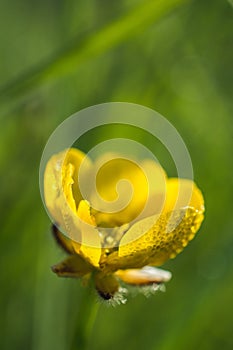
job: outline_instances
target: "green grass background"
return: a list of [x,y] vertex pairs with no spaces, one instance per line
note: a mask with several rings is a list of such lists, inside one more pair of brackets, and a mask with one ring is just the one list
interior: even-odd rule
[[[88,349],[147,349],[151,350],[198,349],[233,349],[233,224],[232,203],[233,191],[232,160],[233,138],[232,103],[232,7],[230,1],[208,0],[120,0],[116,1],[102,0],[29,0],[14,1],[1,0],[0,7],[0,133],[1,208],[0,259],[1,263],[0,284],[0,350],[51,350],[82,349],[85,341]],[[91,105],[111,101],[126,101],[145,105],[163,114],[178,130],[189,148],[193,163],[196,181],[203,190],[206,203],[206,218],[195,240],[176,259],[166,263],[165,267],[173,272],[173,277],[165,293],[159,293],[147,299],[140,295],[129,300],[127,304],[114,309],[101,304],[93,329],[89,317],[93,304],[90,299],[94,297],[75,280],[57,278],[50,270],[50,266],[62,259],[64,255],[54,243],[49,231],[50,223],[40,198],[38,175],[40,158],[47,139],[56,126],[72,113]],[[93,141],[108,136],[105,128],[89,135],[81,143],[85,151]],[[168,174],[172,177],[174,169],[168,164]]]

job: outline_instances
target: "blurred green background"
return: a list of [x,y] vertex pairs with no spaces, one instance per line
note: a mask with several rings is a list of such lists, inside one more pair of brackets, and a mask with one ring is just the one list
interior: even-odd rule
[[[232,5],[224,0],[168,0],[164,1],[134,0],[72,0],[12,1],[2,0],[0,4],[0,121],[1,216],[0,335],[0,349],[67,350],[76,342],[76,349],[81,349],[86,336],[89,349],[157,349],[161,350],[188,349],[233,349],[233,218],[232,214],[233,176],[232,153],[233,145],[232,96]],[[145,105],[156,110],[170,120],[180,133],[188,147],[193,161],[195,180],[204,192],[206,203],[206,218],[195,240],[176,258],[163,266],[174,273],[165,293],[159,293],[147,299],[141,295],[131,299],[127,304],[114,308],[101,304],[92,332],[88,317],[90,296],[87,289],[82,288],[79,281],[57,278],[49,268],[64,257],[50,235],[50,221],[41,202],[38,183],[39,162],[45,144],[52,131],[69,115],[87,106],[110,101],[126,101]],[[83,150],[87,149],[90,142],[106,136],[104,129],[88,136],[83,144]],[[174,175],[172,167],[167,166],[168,175]]]

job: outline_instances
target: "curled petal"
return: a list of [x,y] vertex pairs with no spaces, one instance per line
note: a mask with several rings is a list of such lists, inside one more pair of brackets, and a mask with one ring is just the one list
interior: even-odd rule
[[78,172],[82,162],[85,158],[85,169],[88,174],[91,164],[83,153],[75,149],[69,149],[54,156],[50,159],[46,167],[44,178],[44,192],[46,205],[51,215],[58,226],[60,231],[65,232],[67,239],[57,232],[56,238],[60,243],[65,245],[66,250],[72,251],[71,245],[75,253],[79,254],[94,266],[98,266],[98,263],[101,252],[100,245],[100,240],[97,229],[95,229],[95,220],[90,214],[90,208],[89,203],[83,200],[79,189],[78,180]]
[[60,229],[66,233],[71,238],[69,235],[72,228],[73,228],[78,206],[82,198],[79,188],[78,181],[78,174],[80,166],[85,158],[85,168],[87,172],[91,165],[90,161],[85,154],[78,150],[73,148],[61,152],[51,157],[46,166],[44,177],[44,195],[46,206],[55,223],[59,225]]
[[99,262],[101,254],[101,243],[98,231],[95,226],[95,221],[94,217],[90,214],[90,206],[88,202],[83,199],[79,204],[77,215],[80,219],[79,226],[80,231],[81,229],[81,241],[79,242],[73,240],[72,243],[74,249],[77,254],[79,254],[88,261],[95,267],[99,267]]

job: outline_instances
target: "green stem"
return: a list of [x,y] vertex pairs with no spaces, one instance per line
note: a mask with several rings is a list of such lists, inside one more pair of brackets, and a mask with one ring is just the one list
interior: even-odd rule
[[93,305],[91,311],[90,309],[89,319],[87,321],[85,329],[85,337],[88,341],[89,340],[92,334],[92,332],[96,319],[100,305],[100,304],[96,299],[95,302]]
[[95,323],[99,308],[100,304],[98,300],[94,294],[93,291],[88,288],[83,288],[84,291],[82,296],[81,301],[76,320],[76,327],[73,333],[73,338],[71,346],[71,350],[84,350],[88,349],[93,328]]

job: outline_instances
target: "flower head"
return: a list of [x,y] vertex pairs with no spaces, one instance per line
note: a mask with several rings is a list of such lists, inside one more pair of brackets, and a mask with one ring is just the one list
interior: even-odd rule
[[83,153],[76,149],[72,148],[51,157],[47,164],[44,177],[44,195],[47,208],[54,222],[53,231],[57,241],[69,255],[67,259],[51,268],[59,276],[82,278],[87,279],[92,277],[99,295],[105,299],[113,299],[121,290],[121,284],[141,286],[153,286],[154,290],[163,283],[168,281],[172,276],[169,272],[157,268],[170,258],[174,258],[193,239],[203,220],[204,202],[202,194],[193,181],[184,179],[168,178],[161,166],[154,162],[147,160],[137,164],[122,157],[110,154],[105,155],[94,163]]

